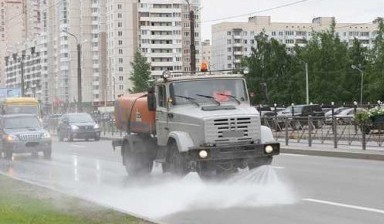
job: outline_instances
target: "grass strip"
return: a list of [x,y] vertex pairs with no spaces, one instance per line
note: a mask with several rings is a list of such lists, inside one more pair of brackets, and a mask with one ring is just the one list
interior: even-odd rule
[[150,224],[150,222],[115,211],[92,203],[43,188],[12,179],[0,174],[0,224],[54,224],[102,224],[106,223],[111,224]]

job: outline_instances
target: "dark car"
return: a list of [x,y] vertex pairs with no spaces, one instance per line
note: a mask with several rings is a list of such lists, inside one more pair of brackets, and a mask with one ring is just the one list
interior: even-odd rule
[[2,115],[0,118],[0,134],[1,136],[0,151],[2,155],[4,152],[6,159],[11,159],[14,152],[15,153],[31,153],[35,155],[39,152],[43,152],[44,158],[48,159],[51,158],[52,147],[52,142],[51,137],[48,131],[44,129],[42,123],[39,118],[35,115],[29,114],[14,114],[10,115]]
[[316,104],[305,104],[301,105],[288,106],[285,110],[279,112],[277,116],[277,121],[276,130],[280,130],[285,127],[286,118],[288,123],[293,129],[298,130],[303,128],[303,126],[308,125],[308,117],[311,116],[312,118],[312,123],[315,128],[321,128],[324,122],[324,113],[320,105]]
[[96,141],[100,140],[100,129],[98,124],[93,119],[90,114],[86,113],[68,113],[63,115],[60,119],[57,131],[59,141],[63,141],[65,137],[68,141],[72,141],[75,139],[84,139],[86,140],[91,139],[95,139]]

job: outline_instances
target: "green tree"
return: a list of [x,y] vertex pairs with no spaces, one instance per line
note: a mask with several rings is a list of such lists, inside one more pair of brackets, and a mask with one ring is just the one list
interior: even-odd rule
[[[252,52],[250,56],[243,59],[243,64],[249,68],[250,72],[246,77],[248,84],[249,92],[255,93],[256,95],[252,100],[252,104],[264,104],[278,102],[280,103],[285,101],[289,102],[292,95],[289,92],[288,87],[290,79],[289,80],[288,70],[291,58],[287,53],[285,46],[274,39],[268,39],[268,36],[263,32],[255,37],[256,46],[252,48]],[[266,97],[263,90],[268,90]],[[268,89],[263,89],[265,85]]]
[[[295,50],[297,60],[301,60],[308,63],[310,102],[328,104],[333,101],[336,102],[342,102],[348,100],[343,96],[344,90],[342,84],[343,80],[342,77],[346,77],[345,73],[347,67],[350,71],[350,65],[349,60],[347,43],[341,42],[340,38],[335,33],[335,22],[333,22],[329,30],[317,33],[314,31],[311,39],[305,47],[296,47]],[[348,99],[349,102],[353,99]]]
[[376,37],[374,41],[374,45],[371,51],[370,64],[365,70],[366,76],[365,75],[366,80],[367,92],[367,100],[371,102],[375,102],[378,100],[384,100],[384,23],[383,18],[377,18],[374,22],[378,24],[378,29]]
[[151,73],[150,69],[151,67],[150,63],[148,63],[146,58],[139,52],[141,51],[137,51],[134,56],[134,59],[132,63],[131,61],[131,65],[133,69],[131,73],[129,78],[133,83],[133,88],[128,91],[134,93],[147,91],[147,90],[149,86],[149,81],[151,77]]

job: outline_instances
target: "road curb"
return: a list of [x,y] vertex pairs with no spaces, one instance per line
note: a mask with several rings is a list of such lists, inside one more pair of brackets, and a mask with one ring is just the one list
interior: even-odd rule
[[384,153],[361,152],[357,152],[337,151],[328,151],[312,149],[305,150],[307,149],[302,149],[286,148],[282,147],[280,151],[282,153],[296,154],[305,155],[321,156],[330,157],[345,158],[358,159],[375,160],[380,161],[384,161]]

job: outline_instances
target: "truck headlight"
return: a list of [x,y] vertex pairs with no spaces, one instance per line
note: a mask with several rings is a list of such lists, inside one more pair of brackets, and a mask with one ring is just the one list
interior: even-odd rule
[[51,138],[51,136],[48,132],[44,132],[42,136],[43,139],[47,139]]
[[266,145],[264,149],[267,154],[268,154],[272,153],[274,149],[273,150],[273,146],[269,145]]
[[99,129],[99,125],[97,124],[95,124],[93,128],[95,129]]
[[209,153],[205,150],[200,150],[199,153],[199,157],[203,159],[207,158],[208,154]]
[[15,135],[6,135],[5,140],[9,142],[11,142],[18,141],[18,137]]
[[71,129],[74,130],[78,130],[79,128],[79,127],[75,125],[71,125]]

